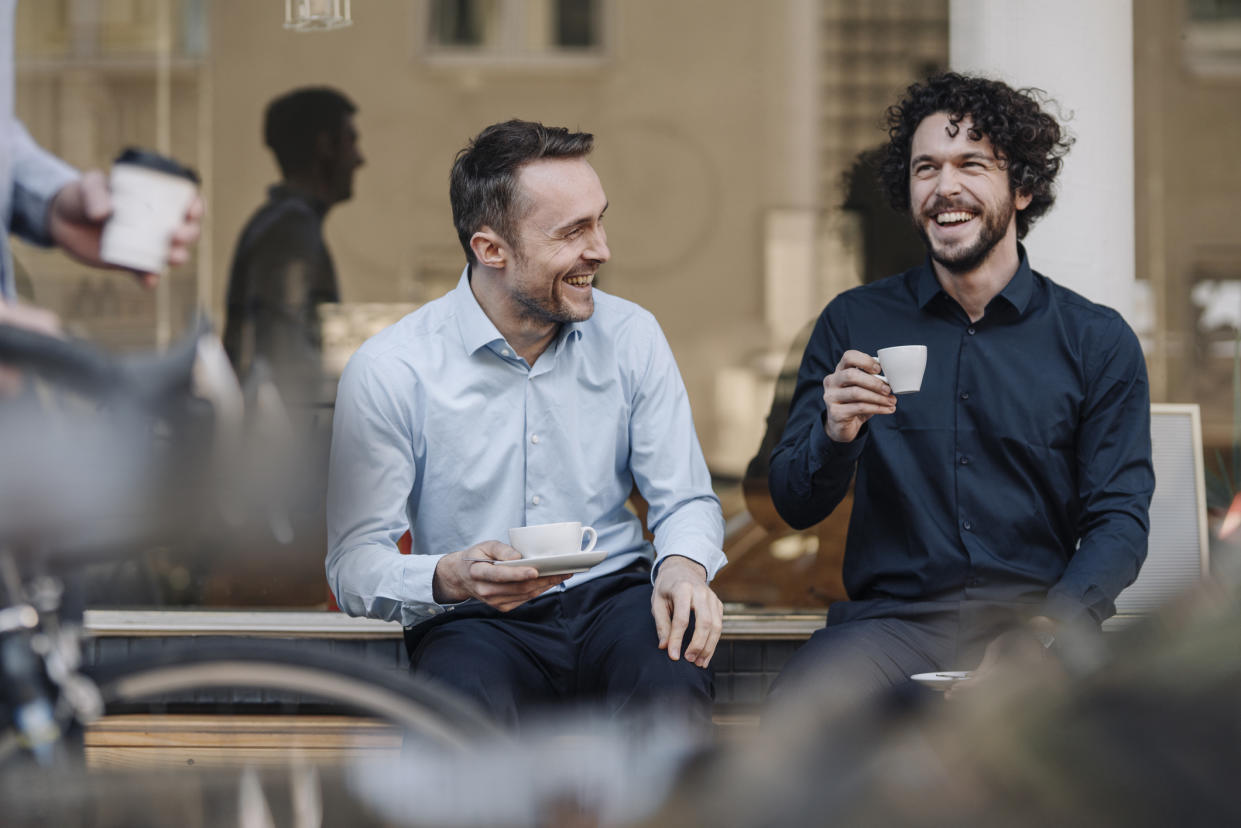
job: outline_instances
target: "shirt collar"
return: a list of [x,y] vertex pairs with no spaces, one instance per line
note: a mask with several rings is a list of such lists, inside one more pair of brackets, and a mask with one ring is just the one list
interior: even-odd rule
[[473,354],[480,349],[494,343],[504,343],[504,338],[482,309],[472,291],[469,276],[469,265],[464,268],[456,289],[451,294],[459,330],[467,353]]
[[303,202],[308,206],[322,219],[328,210],[329,205],[298,188],[283,182],[270,186],[268,192],[269,198],[273,201],[277,201],[289,199]]
[[1034,279],[1024,246],[1018,243],[1019,265],[1013,277],[998,295],[1003,298],[1020,314],[1025,311],[1030,301],[1034,285]]
[[[468,263],[463,271],[457,286],[452,293],[457,320],[463,343],[468,353],[472,354],[485,346],[504,347],[506,340],[483,310],[470,286],[470,271]],[[563,324],[552,346],[558,348],[564,343],[573,339],[580,339],[583,334],[583,323],[574,322]]]
[[[1033,274],[1029,265],[1026,251],[1023,245],[1018,242],[1019,265],[1013,276],[996,297],[1004,299],[1020,314],[1024,312],[1029,303],[1033,291],[1034,283]],[[935,297],[943,292],[928,256],[917,272],[915,288],[918,307],[923,308]]]

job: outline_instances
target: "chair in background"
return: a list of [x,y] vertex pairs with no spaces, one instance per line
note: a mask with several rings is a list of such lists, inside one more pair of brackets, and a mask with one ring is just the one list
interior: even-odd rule
[[1167,600],[1189,588],[1209,572],[1209,537],[1207,531],[1200,409],[1197,404],[1151,404],[1152,453],[1156,485],[1150,509],[1150,532],[1147,558],[1136,581],[1122,592],[1116,601],[1117,613],[1104,627],[1121,626],[1139,616],[1151,613]]

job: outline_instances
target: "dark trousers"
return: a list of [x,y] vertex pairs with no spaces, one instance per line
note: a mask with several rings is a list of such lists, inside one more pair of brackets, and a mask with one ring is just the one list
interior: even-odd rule
[[546,594],[504,614],[478,601],[464,605],[405,632],[412,669],[450,686],[506,724],[515,725],[539,711],[568,702],[600,706],[611,714],[624,714],[655,706],[661,714],[685,715],[694,725],[708,722],[714,693],[712,673],[684,660],[672,661],[659,646],[651,608],[652,589],[648,567],[638,565],[567,590]]
[[908,681],[913,674],[947,670],[969,670],[977,666],[989,641],[1036,612],[1038,605],[959,600],[908,602],[880,600],[872,601],[839,602],[830,608],[825,628],[819,630],[789,659],[771,689],[767,705],[782,703],[794,694],[835,695],[852,698],[876,695]]

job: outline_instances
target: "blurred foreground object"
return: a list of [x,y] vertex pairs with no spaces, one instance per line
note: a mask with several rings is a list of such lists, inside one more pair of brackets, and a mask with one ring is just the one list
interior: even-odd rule
[[1221,825],[1241,822],[1241,801],[1234,792],[1241,740],[1241,579],[1241,550],[1235,545],[1217,558],[1216,578],[1191,589],[1144,621],[1107,637],[1105,648],[1079,647],[1070,638],[1062,665],[1050,660],[1045,668],[1008,670],[983,692],[950,703],[917,686],[900,687],[860,709],[848,695],[806,697],[767,722],[757,737],[737,750],[721,751],[686,775],[665,807],[646,824],[721,826],[800,825],[826,821],[854,826],[978,826]]

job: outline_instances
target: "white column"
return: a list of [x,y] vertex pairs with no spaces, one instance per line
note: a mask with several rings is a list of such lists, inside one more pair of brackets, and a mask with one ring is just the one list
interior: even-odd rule
[[767,31],[768,87],[773,93],[767,96],[764,117],[767,152],[763,154],[765,186],[764,317],[770,335],[769,346],[783,352],[805,321],[815,315],[821,304],[817,279],[819,214],[819,110],[817,104],[820,80],[818,27],[820,14],[818,0],[787,0],[771,6],[773,18]]
[[1067,121],[1061,119],[1076,140],[1059,177],[1057,202],[1024,240],[1033,267],[1064,286],[1116,309],[1133,325],[1135,268],[1133,63],[1132,0],[950,0],[950,63],[954,71],[996,77],[1016,87],[1038,87],[1055,99]]

